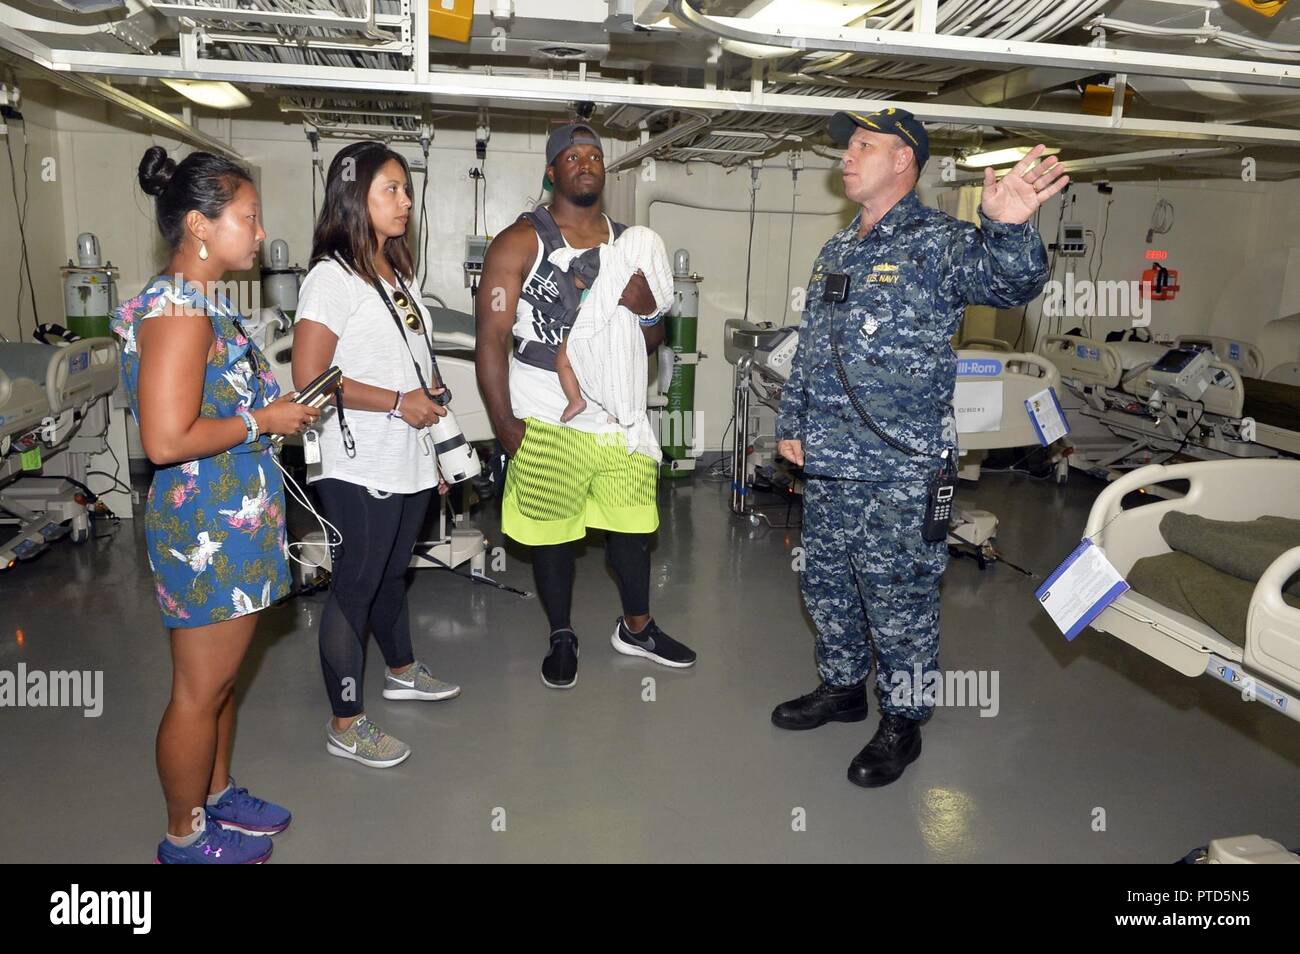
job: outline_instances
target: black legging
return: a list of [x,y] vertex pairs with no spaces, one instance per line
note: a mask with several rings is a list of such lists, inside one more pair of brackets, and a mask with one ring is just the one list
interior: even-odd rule
[[364,713],[363,695],[364,647],[368,622],[389,668],[400,668],[413,662],[405,579],[411,553],[431,500],[433,490],[376,498],[365,487],[335,479],[321,479],[312,485],[319,495],[326,517],[343,535],[343,545],[332,548],[331,592],[322,617],[319,635],[321,665],[333,712],[337,718],[349,718]]
[[[606,531],[606,559],[616,578],[625,617],[646,615],[649,611],[650,534],[635,534]],[[552,632],[571,628],[570,618],[575,567],[574,543],[532,547],[534,577]]]

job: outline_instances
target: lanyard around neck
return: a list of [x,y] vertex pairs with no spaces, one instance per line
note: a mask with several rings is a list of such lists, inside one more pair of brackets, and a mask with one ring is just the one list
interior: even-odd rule
[[[445,405],[451,401],[451,391],[445,388],[431,341],[431,329],[426,326],[422,335],[431,363],[431,369],[437,385],[444,388],[443,393],[436,395],[432,394],[428,383],[410,345],[405,326],[394,305],[387,291],[379,280],[375,279],[372,283],[386,306],[395,324],[412,360],[418,380],[426,396],[435,403]],[[398,272],[394,268],[394,275],[400,289],[407,298],[418,317],[418,307]]]

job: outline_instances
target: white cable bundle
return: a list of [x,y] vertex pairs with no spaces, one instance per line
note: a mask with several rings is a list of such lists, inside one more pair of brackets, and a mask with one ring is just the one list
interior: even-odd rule
[[1153,210],[1150,226],[1146,235],[1146,242],[1150,244],[1155,234],[1166,234],[1171,230],[1174,223],[1174,206],[1169,200],[1158,197]]
[[[637,315],[618,303],[628,282],[639,269],[644,275],[660,312],[666,311],[673,301],[672,266],[661,238],[647,227],[630,226],[615,243],[600,245],[600,273],[581,305],[569,335],[566,353],[585,395],[611,415],[625,434],[629,454],[638,451],[659,461],[663,456],[647,417],[647,351]],[[567,272],[572,261],[586,250],[565,248],[553,251],[548,260]]]

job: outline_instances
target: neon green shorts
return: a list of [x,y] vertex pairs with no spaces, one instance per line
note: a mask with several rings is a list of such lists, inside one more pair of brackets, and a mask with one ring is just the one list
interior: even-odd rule
[[651,533],[659,524],[656,494],[658,466],[654,460],[640,453],[628,454],[622,433],[593,434],[528,418],[524,440],[507,468],[502,504],[502,532],[520,543],[531,546],[557,544],[583,538],[589,527],[628,533]]

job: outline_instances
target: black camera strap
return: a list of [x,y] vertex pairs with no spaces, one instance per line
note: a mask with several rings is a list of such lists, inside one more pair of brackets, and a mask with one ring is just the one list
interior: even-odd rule
[[342,381],[334,392],[335,405],[338,417],[341,435],[345,453],[350,459],[356,457],[355,442],[349,427],[346,423],[344,412]]
[[[406,327],[388,293],[378,279],[373,279],[372,283],[384,303],[396,325],[402,340],[410,356],[423,392],[434,403],[445,406],[451,399],[450,389],[445,389],[431,340],[431,329],[425,321],[422,336],[430,359],[432,372],[437,386],[444,387],[443,394],[434,395],[410,344],[406,332]],[[418,318],[418,306],[395,268],[394,275],[400,289],[406,296]]]

